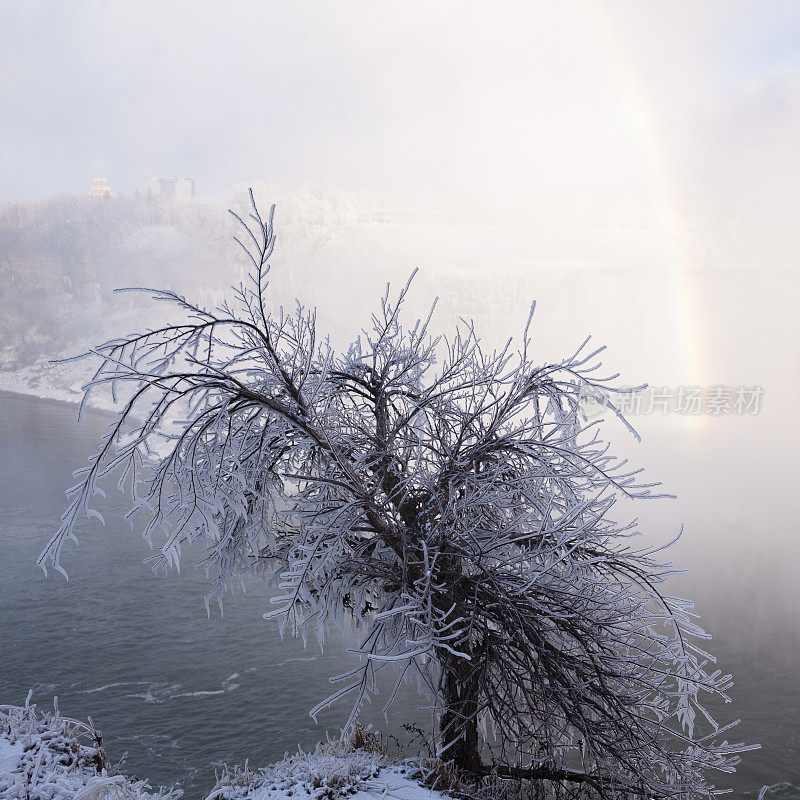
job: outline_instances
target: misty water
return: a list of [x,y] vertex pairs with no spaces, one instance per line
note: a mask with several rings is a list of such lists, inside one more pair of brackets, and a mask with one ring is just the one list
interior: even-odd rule
[[[100,504],[107,525],[86,524],[79,530],[80,547],[64,553],[69,582],[56,575],[46,579],[34,561],[58,523],[72,470],[83,463],[108,423],[108,417],[92,412],[78,428],[74,406],[0,393],[0,702],[22,704],[30,688],[39,707],[49,707],[55,694],[63,713],[80,719],[90,715],[101,730],[112,761],[127,753],[126,773],[149,777],[153,784],[180,784],[190,799],[204,796],[222,763],[266,764],[301,745],[310,746],[343,723],[346,707],[322,714],[317,727],[306,711],[328,693],[327,677],[354,666],[341,637],[331,637],[322,656],[315,642],[281,641],[275,625],[261,619],[268,606],[263,586],[254,581],[246,594],[228,599],[223,619],[215,612],[208,619],[203,606],[204,576],[188,568],[179,576],[154,575],[143,562],[150,550],[122,519],[126,498],[112,490]],[[790,541],[794,525],[789,514],[742,513],[740,509],[770,502],[743,496],[745,480],[736,466],[735,441],[728,431],[692,434],[698,441],[718,434],[719,448],[697,447],[687,465],[669,457],[675,437],[654,435],[653,458],[684,489],[702,535],[677,548],[681,562],[693,570],[677,590],[697,600],[722,668],[735,674],[734,706],[719,710],[721,721],[741,716],[743,722],[730,738],[762,743],[761,751],[747,754],[736,776],[718,776],[717,785],[734,787],[737,795],[754,795],[763,784],[800,783],[800,691],[797,662],[800,641],[796,595],[796,563],[789,552],[773,545]],[[389,718],[388,731],[401,734],[403,721],[427,721],[410,689],[400,697]],[[707,485],[709,450],[733,472]],[[659,522],[658,511],[648,512],[658,528],[673,525],[674,507]],[[366,719],[387,729],[379,708],[369,708]]]
[[[326,731],[336,735],[349,710],[344,704],[319,716],[319,726],[308,715],[308,710],[333,690],[327,679],[355,665],[341,636],[331,635],[322,656],[315,638],[305,649],[301,640],[281,640],[275,624],[263,621],[262,614],[269,608],[262,583],[253,580],[246,594],[228,598],[222,619],[214,606],[209,619],[204,608],[205,576],[188,567],[179,577],[155,575],[143,561],[151,551],[122,518],[126,499],[114,489],[101,504],[107,525],[86,524],[79,531],[80,546],[64,558],[70,581],[53,574],[46,579],[34,561],[58,523],[72,470],[84,462],[109,421],[108,415],[89,414],[78,428],[75,406],[0,393],[0,463],[3,467],[0,498],[0,702],[22,704],[30,688],[40,708],[51,707],[54,694],[64,715],[85,719],[89,714],[102,732],[112,762],[128,751],[125,772],[149,778],[153,785],[179,783],[188,799],[206,796],[222,763],[263,765],[325,738]],[[428,717],[416,711],[417,698],[407,691],[398,701],[395,728],[404,720],[425,723]],[[366,718],[385,727],[380,708],[369,708]]]

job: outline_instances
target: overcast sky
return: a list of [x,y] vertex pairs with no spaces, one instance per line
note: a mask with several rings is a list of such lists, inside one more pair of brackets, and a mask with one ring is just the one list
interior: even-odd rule
[[304,182],[409,197],[431,195],[458,209],[479,213],[535,213],[545,204],[580,216],[585,209],[632,209],[650,202],[689,214],[722,215],[750,204],[762,214],[766,196],[794,196],[800,169],[800,3],[687,2],[535,3],[160,2],[111,0],[64,2],[0,2],[0,201],[35,199],[61,191],[86,192],[94,176],[106,176],[115,192],[141,191],[149,175],[184,175],[196,178],[199,195],[222,197],[231,184],[263,180],[289,187]]

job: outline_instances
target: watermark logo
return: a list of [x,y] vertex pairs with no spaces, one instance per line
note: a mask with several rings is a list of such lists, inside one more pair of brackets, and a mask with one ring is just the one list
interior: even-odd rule
[[705,387],[693,385],[672,387],[666,386],[650,386],[610,393],[588,385],[582,386],[579,400],[581,413],[587,419],[601,415],[610,404],[625,416],[676,414],[686,416],[719,416],[728,415],[745,416],[758,415],[763,404],[764,389],[760,386],[732,386],[719,384]]

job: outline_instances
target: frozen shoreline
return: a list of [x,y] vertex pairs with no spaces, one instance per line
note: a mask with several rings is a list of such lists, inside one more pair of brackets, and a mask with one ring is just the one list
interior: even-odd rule
[[[41,713],[30,702],[30,693],[25,706],[0,705],[0,797],[10,800],[177,800],[184,794],[177,788],[152,788],[146,780],[126,776],[110,763],[103,747],[102,737],[92,724],[60,716],[56,700],[53,711]],[[205,800],[288,800],[293,796],[301,800],[375,800],[388,797],[398,800],[446,800],[447,794],[424,786],[421,777],[431,771],[418,761],[398,761],[390,758],[367,737],[360,748],[334,742],[318,745],[312,753],[299,752],[271,766],[255,771],[245,767],[226,768]]]
[[127,777],[111,765],[103,747],[101,734],[92,725],[61,716],[56,703],[52,712],[38,713],[35,705],[29,705],[30,694],[25,706],[0,705],[0,796],[6,800],[101,800],[114,797],[129,800],[178,800],[182,794],[181,790],[152,789],[146,781]]
[[[60,716],[56,701],[54,711],[41,713],[30,702],[30,694],[25,706],[0,705],[0,797],[7,800],[179,800],[184,792],[177,788],[152,788],[146,780],[128,777],[110,763],[103,747],[102,737],[92,724]],[[358,747],[330,741],[307,753],[301,750],[277,763],[254,771],[247,767],[225,768],[208,793],[203,792],[205,800],[391,800],[448,800],[447,789],[431,789],[429,785],[447,784],[448,774],[439,764],[418,759],[398,760],[388,756],[379,739],[367,733]],[[796,800],[799,787],[783,782],[762,787],[757,800]]]
[[[16,370],[8,370],[0,371],[0,392],[19,396],[59,402],[77,406],[82,401],[84,384],[91,379],[93,371],[90,365],[73,362],[59,363],[41,359],[32,365]],[[90,398],[88,407],[97,410],[113,412],[117,409],[111,399],[99,393]]]

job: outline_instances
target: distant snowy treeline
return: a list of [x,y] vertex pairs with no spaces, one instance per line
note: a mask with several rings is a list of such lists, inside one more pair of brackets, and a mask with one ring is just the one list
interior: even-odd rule
[[[783,266],[759,263],[756,276],[752,256],[731,231],[598,228],[471,220],[424,197],[405,201],[317,186],[286,189],[258,183],[253,188],[261,209],[275,202],[277,242],[270,279],[272,304],[292,308],[296,299],[319,310],[320,321],[340,344],[369,322],[367,313],[388,282],[403,284],[415,267],[420,269],[409,299],[409,313],[424,314],[435,296],[439,329],[450,332],[461,318],[474,319],[484,341],[497,347],[522,328],[531,300],[539,301],[535,334],[546,345],[542,357],[552,357],[573,347],[576,339],[591,332],[624,356],[631,382],[680,383],[698,379],[686,372],[686,319],[699,329],[739,332],[743,298],[750,298],[750,308],[760,308],[759,295],[769,295],[775,280],[796,286],[796,277],[784,273],[765,278],[764,269]],[[117,196],[104,199],[66,195],[0,209],[0,388],[66,398],[85,373],[52,368],[50,359],[71,355],[110,337],[163,322],[164,307],[137,294],[113,294],[115,288],[137,286],[172,289],[203,306],[216,306],[245,275],[248,261],[233,239],[237,226],[228,209],[247,214],[247,185],[239,185],[222,200],[179,201],[170,197]],[[740,363],[754,346],[747,338],[714,354],[714,380],[742,380]],[[775,340],[797,331],[786,316]]]
[[[158,311],[134,295],[113,295],[114,288],[134,286],[169,288],[212,306],[222,300],[229,285],[243,279],[247,261],[233,240],[236,223],[226,210],[247,208],[247,187],[232,188],[226,203],[215,200],[180,201],[170,197],[120,196],[96,198],[66,194],[31,203],[6,205],[0,209],[0,370],[21,369],[39,360],[63,355],[129,324],[136,327],[155,321]],[[304,295],[306,301],[316,302],[322,294],[315,288],[331,275],[331,249],[342,243],[337,231],[346,226],[370,227],[378,223],[415,218],[415,214],[391,203],[327,188],[302,188],[288,192],[260,185],[256,189],[266,204],[277,203],[281,249],[275,260],[292,262],[280,271],[280,302],[291,302],[296,295]]]

